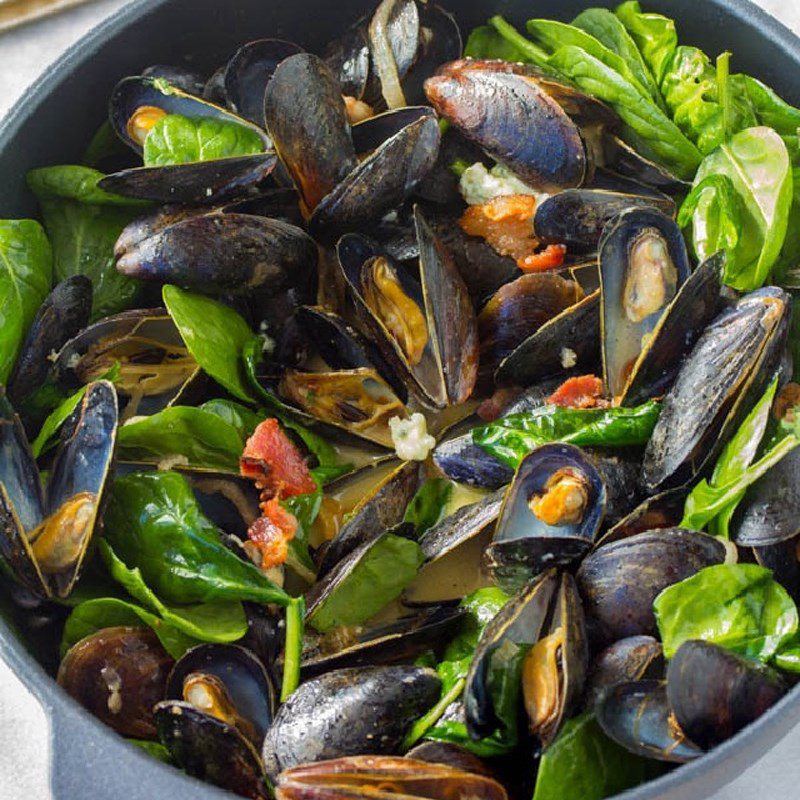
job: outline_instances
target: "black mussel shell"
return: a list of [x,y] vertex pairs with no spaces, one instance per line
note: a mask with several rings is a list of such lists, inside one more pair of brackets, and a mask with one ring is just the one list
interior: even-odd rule
[[665,666],[662,647],[658,640],[650,636],[634,636],[622,639],[603,650],[593,659],[587,680],[586,695],[586,702],[589,707],[593,707],[605,691],[619,684],[646,679],[659,679],[663,677]]
[[397,753],[410,725],[437,702],[441,689],[441,681],[433,670],[411,666],[382,666],[335,670],[304,682],[280,708],[264,742],[263,756],[267,774],[273,778],[286,769],[302,764],[355,755],[388,755]]
[[703,533],[675,528],[642,533],[598,547],[584,559],[576,575],[593,641],[599,646],[607,646],[623,638],[636,635],[657,635],[657,627],[652,605],[657,595],[666,587],[685,579],[706,567],[723,563],[726,558],[726,548],[722,542]]
[[677,651],[670,661],[667,671],[667,697],[679,726],[694,743],[708,750],[729,738],[755,720],[781,699],[788,689],[779,674],[771,668],[738,655],[714,644],[702,641],[686,641]]
[[688,489],[681,488],[667,491],[647,498],[605,532],[597,543],[598,547],[633,536],[637,534],[658,529],[677,527],[683,518],[686,498],[688,494]]
[[323,57],[326,63],[336,76],[339,82],[343,94],[357,99],[361,99],[366,88],[370,69],[370,55],[365,22],[361,21],[346,30],[343,34],[329,43],[324,52]]
[[185,67],[173,65],[156,64],[148,67],[142,71],[141,76],[145,78],[160,78],[189,94],[202,97],[207,80],[199,73]]
[[605,164],[622,175],[658,189],[668,194],[679,196],[686,196],[692,187],[688,182],[681,180],[662,166],[643,157],[632,147],[616,136],[611,135],[604,137]]

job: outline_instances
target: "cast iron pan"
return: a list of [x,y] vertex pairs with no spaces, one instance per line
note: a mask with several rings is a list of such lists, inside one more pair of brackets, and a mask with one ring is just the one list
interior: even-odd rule
[[[378,0],[226,0],[136,0],[73,47],[19,102],[0,126],[0,218],[37,215],[35,201],[25,187],[25,172],[34,167],[77,161],[99,123],[104,119],[108,94],[118,79],[153,63],[188,63],[210,73],[244,41],[265,37],[290,39],[317,52],[331,37],[375,5]],[[56,800],[87,798],[95,800],[154,800],[158,798],[220,799],[232,797],[149,758],[102,725],[64,694],[33,658],[11,624],[0,618],[0,655],[41,702],[50,720],[53,794]],[[733,50],[735,70],[755,74],[796,105],[800,103],[800,40],[747,0],[646,0],[646,7],[677,18],[682,43],[701,45],[712,56],[725,49]],[[621,796],[619,800],[679,800],[705,798],[736,777],[782,738],[800,720],[800,685],[754,724],[704,758]],[[484,22],[491,14],[501,13],[520,26],[531,16],[558,17],[567,21],[589,5],[615,5],[597,0],[438,0],[455,13],[464,31]]]

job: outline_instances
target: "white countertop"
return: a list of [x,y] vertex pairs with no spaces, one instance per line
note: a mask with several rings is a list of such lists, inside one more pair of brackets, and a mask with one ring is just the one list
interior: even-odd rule
[[[47,724],[43,711],[7,667],[0,663],[0,800],[46,800],[50,795],[47,785]],[[122,8],[129,0],[94,0],[88,4],[50,18],[15,29],[0,36],[0,116],[5,113],[31,82],[40,74],[70,45],[99,22]],[[800,720],[790,735],[734,782],[709,800],[788,800],[800,796]],[[800,2],[796,0],[755,0],[759,4],[800,33]],[[771,789],[768,797],[763,791],[767,784]],[[79,800],[75,798],[56,798],[56,800]]]

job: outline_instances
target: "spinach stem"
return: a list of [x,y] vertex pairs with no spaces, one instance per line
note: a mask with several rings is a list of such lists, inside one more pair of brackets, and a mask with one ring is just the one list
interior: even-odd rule
[[286,627],[284,660],[281,695],[281,702],[285,702],[299,685],[302,647],[304,627],[305,601],[301,596],[291,600],[286,609]]
[[730,63],[731,53],[727,51],[719,55],[716,62],[719,99],[722,112],[722,121],[724,141],[727,141],[733,132],[732,127],[732,117],[731,96],[729,76],[730,76]]
[[429,729],[435,725],[450,704],[458,699],[463,692],[466,682],[466,678],[460,678],[454,684],[451,689],[442,696],[436,705],[414,723],[403,741],[402,750],[408,750],[427,733]]

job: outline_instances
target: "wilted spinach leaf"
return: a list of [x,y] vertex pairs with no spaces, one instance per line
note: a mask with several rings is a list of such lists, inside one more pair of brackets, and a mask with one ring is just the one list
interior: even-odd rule
[[20,347],[38,309],[50,290],[53,276],[52,252],[50,244],[40,224],[32,220],[0,220],[0,383],[5,384],[15,363]]
[[453,493],[453,483],[449,480],[438,478],[432,478],[425,481],[408,504],[403,521],[414,524],[417,536],[420,536],[426,531],[438,523],[443,517],[449,501]]
[[615,12],[626,28],[639,49],[653,76],[659,86],[668,62],[678,45],[677,29],[673,20],[660,14],[642,12],[639,0],[629,0],[619,5]]
[[663,590],[654,600],[654,609],[666,658],[671,658],[683,642],[696,639],[707,641],[763,661],[769,660],[798,629],[798,612],[794,602],[783,587],[773,579],[771,571],[756,564],[717,564],[701,570],[694,575]]
[[154,167],[206,161],[264,153],[264,145],[256,131],[239,124],[209,117],[191,118],[173,114],[162,117],[152,128],[144,142],[143,154],[145,166]]

